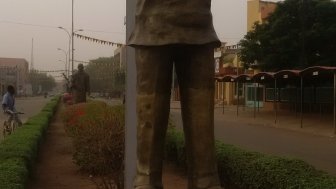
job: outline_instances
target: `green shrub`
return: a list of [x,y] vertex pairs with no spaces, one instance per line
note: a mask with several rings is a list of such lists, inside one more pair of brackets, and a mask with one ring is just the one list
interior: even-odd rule
[[[240,189],[336,189],[336,178],[331,176],[326,173],[317,170],[312,166],[301,160],[277,157],[254,152],[249,152],[230,145],[223,144],[222,142],[216,141],[216,150],[218,170],[222,185],[229,189],[231,188]],[[184,145],[184,138],[182,133],[177,131],[173,128],[169,128],[168,131],[166,141],[166,159],[173,161],[180,166],[186,166],[186,161]]]
[[0,187],[4,189],[24,189],[25,187],[25,183],[27,182],[28,174],[28,170],[22,160],[15,158],[11,158],[13,159],[8,159],[4,161],[0,162],[0,168],[1,172],[0,177]]
[[28,119],[26,123],[24,123],[22,127],[18,128],[13,134],[5,138],[0,144],[0,189],[24,189],[28,179],[31,170],[33,166],[37,156],[38,150],[39,145],[42,139],[43,135],[54,112],[58,103],[58,98],[56,97],[49,102],[42,110],[39,114]]
[[182,133],[178,132],[174,129],[171,127],[169,127],[168,130],[166,138],[166,143],[165,148],[167,161],[168,160],[175,162],[178,165],[185,166],[186,161],[185,146],[184,137]]
[[75,150],[73,158],[82,170],[101,178],[102,182],[96,182],[97,186],[103,188],[113,188],[114,183],[119,188],[123,188],[123,172],[124,150],[124,108],[121,106],[109,106],[101,102],[91,101],[93,102],[73,105],[68,107],[63,114],[64,118],[65,129],[69,136],[72,137]]

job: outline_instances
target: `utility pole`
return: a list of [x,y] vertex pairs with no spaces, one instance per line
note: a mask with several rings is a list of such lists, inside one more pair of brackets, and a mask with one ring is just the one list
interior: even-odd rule
[[31,57],[30,70],[34,70],[34,52],[33,54],[34,48],[34,38],[32,38],[32,42],[31,53]]
[[72,62],[71,60],[72,65],[71,74],[73,74],[74,70],[74,0],[72,0],[72,30],[71,34],[72,38]]

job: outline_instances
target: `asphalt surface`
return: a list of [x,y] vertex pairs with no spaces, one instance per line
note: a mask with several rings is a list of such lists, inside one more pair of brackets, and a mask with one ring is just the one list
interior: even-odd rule
[[[25,114],[19,115],[22,122],[25,122],[28,118],[33,116],[39,113],[46,103],[49,102],[50,98],[36,97],[28,97],[24,98],[16,98],[16,103],[15,101],[17,111],[22,112]],[[7,119],[6,115],[2,113],[2,111],[1,110],[0,117],[1,128],[2,130],[2,126],[5,119]],[[1,129],[0,139],[1,141],[3,137],[2,135],[2,131]]]
[[[234,113],[229,116],[223,116],[220,109],[215,110],[215,138],[227,144],[231,144],[243,149],[250,151],[255,151],[267,154],[285,157],[301,159],[321,170],[325,171],[336,176],[336,137],[325,135],[315,135],[319,132],[301,132],[298,130],[290,130],[283,128],[279,128],[267,126],[267,124],[260,124],[263,122],[255,123],[248,123],[245,121],[241,121],[235,117]],[[176,103],[174,103],[171,111],[171,117],[178,129],[182,129],[181,109],[176,108]],[[114,99],[112,100],[103,100],[111,105],[120,104],[120,101]]]
[[[231,144],[249,151],[255,151],[263,153],[285,157],[296,158],[301,159],[316,167],[316,168],[327,172],[336,176],[336,137],[319,136],[312,134],[277,128],[254,124],[253,125],[239,122],[233,118],[225,118],[217,111],[215,114],[215,138],[227,144]],[[182,129],[182,122],[180,113],[180,109],[172,109],[171,112],[172,119],[178,128]]]

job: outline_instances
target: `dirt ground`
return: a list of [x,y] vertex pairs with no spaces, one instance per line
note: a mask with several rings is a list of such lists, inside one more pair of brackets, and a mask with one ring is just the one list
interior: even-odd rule
[[61,109],[59,109],[47,132],[45,140],[41,147],[40,152],[33,176],[31,182],[28,187],[28,189],[73,189],[77,188],[86,189],[96,189],[95,185],[91,182],[89,177],[80,173],[77,166],[74,163],[72,159],[72,154],[73,152],[71,140],[66,134],[62,122],[61,113]]
[[[79,168],[73,163],[72,156],[73,150],[71,140],[66,134],[62,123],[61,112],[60,114],[62,108],[60,108],[50,126],[47,133],[44,143],[42,144],[37,164],[36,164],[34,173],[27,188],[30,189],[74,189],[78,188],[83,189],[95,189],[96,187],[89,177],[90,176],[79,172]],[[186,178],[180,170],[173,165],[167,164],[164,169],[164,177],[163,177],[165,189],[183,189],[187,188],[187,183]]]
[[164,167],[163,178],[164,188],[167,189],[187,189],[187,179],[185,174],[184,171],[182,171],[174,165],[170,163],[166,163]]

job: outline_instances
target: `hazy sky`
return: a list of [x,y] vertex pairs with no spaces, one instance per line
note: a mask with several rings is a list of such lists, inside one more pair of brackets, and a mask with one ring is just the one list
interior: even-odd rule
[[[64,63],[57,60],[65,60],[65,54],[57,50],[58,47],[68,51],[68,34],[56,27],[61,26],[71,30],[71,0],[0,0],[0,57],[24,58],[30,63],[31,51],[31,42],[34,37],[34,68],[42,70],[53,70],[64,69]],[[108,41],[124,43],[125,39],[125,32],[124,17],[126,14],[126,9],[125,0],[75,0],[75,9],[74,13],[76,29],[82,29],[85,31],[79,33],[85,35]],[[215,28],[221,40],[233,45],[242,38],[246,32],[246,0],[212,0],[212,8]],[[75,38],[75,59],[85,61],[104,56],[113,56],[114,47],[97,44]]]

